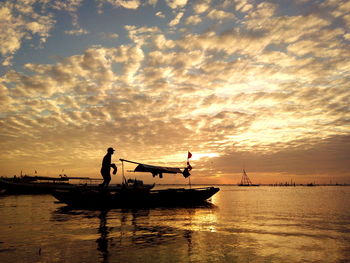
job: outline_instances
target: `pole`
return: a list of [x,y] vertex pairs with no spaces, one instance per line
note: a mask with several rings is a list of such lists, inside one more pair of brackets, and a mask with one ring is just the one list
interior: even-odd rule
[[124,160],[126,162],[137,164],[143,164],[141,163],[132,161],[124,159],[119,159],[123,164]]
[[124,184],[126,180],[125,181],[124,170],[124,162],[123,161],[125,160],[120,159],[122,163],[122,177],[123,181],[122,184]]
[[[188,177],[189,181],[189,186],[191,190],[191,185],[190,174]],[[189,165],[189,155],[187,158],[187,169]]]

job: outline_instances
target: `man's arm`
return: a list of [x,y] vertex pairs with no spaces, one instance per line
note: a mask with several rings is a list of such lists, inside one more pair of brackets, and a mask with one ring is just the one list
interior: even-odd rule
[[114,169],[112,173],[115,175],[117,172],[117,166],[113,163],[112,162],[111,167]]

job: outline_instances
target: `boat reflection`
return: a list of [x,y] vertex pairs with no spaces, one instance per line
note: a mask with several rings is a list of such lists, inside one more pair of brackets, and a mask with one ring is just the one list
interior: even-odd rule
[[[194,253],[193,233],[199,229],[203,219],[205,224],[203,228],[206,232],[206,225],[211,225],[210,220],[214,218],[209,216],[216,207],[209,203],[196,207],[159,208],[155,209],[126,209],[82,210],[76,209],[66,206],[58,208],[52,215],[51,220],[59,223],[70,224],[74,225],[70,242],[74,245],[74,240],[83,240],[95,243],[97,261],[107,263],[117,258],[126,261],[130,260],[135,261],[142,261],[142,257],[148,256],[143,254],[138,254],[131,255],[132,251],[146,251],[146,255],[152,251],[152,258],[158,252],[165,248],[167,253],[174,253],[175,258],[179,256],[189,259]],[[173,247],[172,251],[168,251],[168,247]]]
[[97,250],[101,252],[102,262],[107,263],[108,261],[109,256],[108,245],[108,240],[110,231],[114,228],[110,227],[108,227],[107,224],[107,216],[108,210],[102,210],[99,216],[100,222],[98,230],[98,232],[100,235],[98,239],[96,240],[97,246]]

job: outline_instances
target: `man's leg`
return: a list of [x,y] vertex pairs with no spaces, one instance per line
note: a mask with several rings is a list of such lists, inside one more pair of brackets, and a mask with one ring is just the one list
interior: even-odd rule
[[103,180],[102,186],[104,187],[108,187],[110,180],[111,182],[111,177],[109,173],[105,173],[104,175],[103,173],[104,182]]
[[98,186],[104,187],[105,183],[105,175],[102,171],[101,169],[101,174],[103,178],[103,182]]
[[106,186],[107,188],[111,180],[111,177],[109,173],[106,180]]

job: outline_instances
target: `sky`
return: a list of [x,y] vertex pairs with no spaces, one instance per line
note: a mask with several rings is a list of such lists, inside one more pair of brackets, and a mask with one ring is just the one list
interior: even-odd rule
[[[120,169],[111,182],[120,182],[122,173],[120,158],[156,165],[185,167],[188,150],[192,153],[192,183],[216,184],[235,184],[240,181],[243,168],[254,183],[294,182],[299,183],[350,183],[350,1],[342,0],[273,0],[269,1],[247,0],[200,1],[178,0],[72,0],[60,1],[38,0],[0,0],[0,176],[13,176],[21,173],[54,176],[62,174],[100,178],[101,161],[108,147],[114,147],[116,151],[112,159]],[[181,175],[166,175],[161,179],[129,172],[134,167],[125,165],[125,176],[155,183],[188,183]]]

